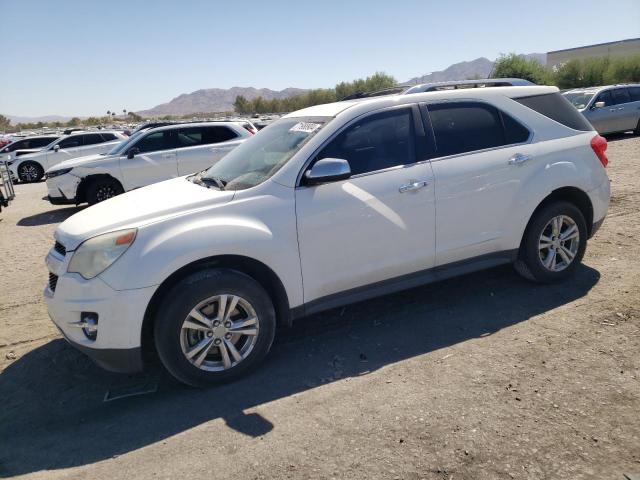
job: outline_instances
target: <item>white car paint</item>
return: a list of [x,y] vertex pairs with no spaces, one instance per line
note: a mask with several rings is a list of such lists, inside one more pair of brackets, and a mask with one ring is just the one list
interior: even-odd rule
[[[312,304],[332,295],[491,253],[517,250],[534,209],[557,187],[575,187],[588,195],[593,208],[593,224],[603,221],[609,204],[609,182],[605,171],[589,143],[596,133],[573,130],[510,99],[514,97],[558,92],[557,88],[535,86],[443,91],[393,96],[316,106],[286,115],[283,119],[333,117],[269,179],[250,188],[230,191],[206,188],[181,177],[127,193],[77,213],[57,227],[55,239],[67,248],[65,257],[52,248],[47,258],[50,272],[59,278],[55,291],[48,287],[44,291],[51,318],[71,342],[92,349],[117,349],[140,348],[143,319],[153,292],[177,270],[199,260],[222,255],[236,255],[260,261],[275,273],[285,289],[289,307],[313,311]],[[348,124],[365,115],[398,106],[450,100],[474,100],[493,105],[522,122],[533,133],[526,143],[431,159],[314,186],[304,186],[298,182],[314,154]],[[80,243],[100,234],[128,228],[137,228],[137,237],[125,254],[98,276],[88,281],[66,269]],[[101,320],[97,340],[89,340],[70,323],[77,322],[81,311],[99,312]],[[532,161],[520,166],[508,163],[515,153],[531,155]],[[399,194],[399,187],[418,182],[423,189]],[[277,121],[243,145],[246,149],[282,120]]]
[[[35,153],[20,156],[11,164],[10,169],[14,175],[18,177],[18,170],[21,164],[25,162],[34,162],[40,165],[45,172],[52,167],[64,161],[78,157],[102,153],[109,151],[116,145],[128,137],[117,131],[98,131],[100,132],[87,131],[83,132],[75,132],[69,135],[64,135],[40,151]],[[104,133],[113,134],[116,138],[116,140],[99,143],[68,148],[61,148],[60,144],[66,140],[94,133]]]
[[[106,155],[90,155],[62,162],[46,172],[49,174],[61,170],[72,169],[67,173],[47,178],[47,185],[50,198],[64,198],[64,200],[80,203],[86,200],[77,197],[78,186],[82,180],[95,175],[107,175],[118,181],[126,192],[131,190],[158,182],[204,170],[209,167],[252,135],[252,134],[234,122],[199,122],[201,123],[178,124],[146,130],[134,135],[124,144],[118,146],[117,153],[110,152]],[[228,141],[210,144],[173,148],[139,153],[128,159],[127,151],[136,148],[147,136],[164,132],[177,132],[186,129],[196,129],[202,127],[226,127],[238,136]]]

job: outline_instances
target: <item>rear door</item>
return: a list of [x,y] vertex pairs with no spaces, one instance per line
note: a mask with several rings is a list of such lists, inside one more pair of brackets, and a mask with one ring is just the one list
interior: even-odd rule
[[629,92],[627,88],[616,88],[612,90],[612,96],[615,105],[618,122],[618,131],[626,131],[635,129],[637,125],[637,110],[631,100]]
[[536,161],[529,140],[531,136],[529,130],[504,112],[487,103],[472,101],[427,104],[423,111],[432,125],[436,146],[436,153],[431,162],[435,179],[436,225],[436,266],[442,265],[508,249],[502,242],[518,191],[534,169],[530,168]]
[[120,166],[124,182],[125,190],[129,190],[165,180],[178,176],[176,157],[176,133],[175,129],[171,130],[151,131],[138,140],[135,144],[131,145],[128,150],[138,149],[133,158],[128,158],[128,151],[120,158]]
[[178,175],[185,175],[201,171],[210,167],[226,154],[238,145],[243,138],[235,131],[227,126],[196,126],[192,127],[184,127],[177,130],[177,134],[178,148],[177,152],[178,160]]

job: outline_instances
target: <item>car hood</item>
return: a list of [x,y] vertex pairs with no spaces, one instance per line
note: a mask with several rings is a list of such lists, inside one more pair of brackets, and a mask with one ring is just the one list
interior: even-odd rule
[[80,166],[89,167],[95,164],[99,163],[104,160],[113,158],[113,155],[106,155],[94,154],[92,155],[84,156],[70,159],[56,164],[46,172],[52,171],[59,170],[67,168],[72,168]]
[[222,191],[215,188],[207,188],[193,183],[185,177],[179,177],[128,192],[80,211],[59,225],[54,234],[55,238],[69,250],[74,250],[81,243],[89,238],[104,233],[129,228],[138,228],[151,223],[162,221],[194,211],[229,202],[234,196],[235,191]]

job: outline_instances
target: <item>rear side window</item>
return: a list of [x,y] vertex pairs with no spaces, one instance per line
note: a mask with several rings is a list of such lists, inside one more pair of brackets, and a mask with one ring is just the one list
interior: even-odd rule
[[640,87],[629,87],[628,89],[630,96],[632,102],[640,101]]
[[620,88],[612,90],[612,94],[613,100],[615,105],[621,104],[628,103],[631,101],[629,93],[626,88]]
[[525,142],[529,136],[529,131],[517,121],[492,106],[474,102],[457,102],[444,104],[429,105],[428,109],[436,142],[436,148],[437,156],[446,156]]
[[593,127],[585,118],[564,96],[557,92],[553,93],[516,98],[514,100],[531,109],[569,128],[582,131],[592,131]]
[[29,140],[26,139],[22,140],[16,141],[8,145],[3,151],[7,152],[11,152],[19,149],[23,149],[30,148],[26,145],[28,145]]
[[203,127],[203,143],[208,144],[222,142],[234,139],[238,136],[236,132],[227,127],[221,126],[213,126],[209,127]]
[[413,121],[412,112],[409,108],[374,114],[363,119],[349,127],[341,133],[322,150],[316,159],[329,158],[338,158],[348,160],[353,175],[380,170],[400,165],[415,163],[416,159],[414,142]]
[[101,135],[99,134],[86,134],[88,135],[83,135],[83,143],[85,146],[103,143],[104,141]]

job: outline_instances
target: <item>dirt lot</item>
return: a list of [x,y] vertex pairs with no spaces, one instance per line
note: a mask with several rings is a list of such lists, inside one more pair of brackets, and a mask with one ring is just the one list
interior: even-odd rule
[[[640,243],[640,138],[622,137],[610,141],[609,153],[613,195],[609,217],[588,248],[584,266],[570,283],[538,287],[520,279],[507,266],[318,315],[281,332],[268,362],[256,374],[228,386],[199,391],[176,385],[159,372],[131,377],[105,373],[64,343],[49,321],[41,294],[48,275],[43,262],[57,224],[77,209],[55,208],[42,200],[46,185],[17,185],[17,200],[0,215],[1,280],[0,284],[0,476],[24,475],[33,478],[224,478],[253,479],[289,478],[410,479],[624,479],[623,473],[640,475]],[[156,392],[104,402],[105,397],[146,390]]]

